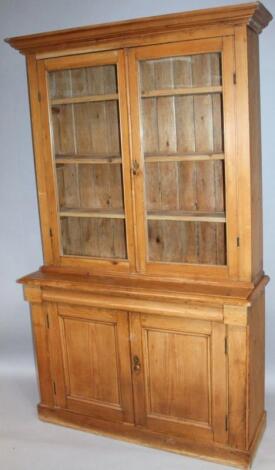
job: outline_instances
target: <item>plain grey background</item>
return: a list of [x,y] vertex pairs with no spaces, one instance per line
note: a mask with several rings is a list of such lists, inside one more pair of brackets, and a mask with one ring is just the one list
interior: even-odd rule
[[[42,256],[35,182],[25,64],[24,57],[3,42],[4,37],[78,26],[215,6],[220,6],[241,2],[222,0],[115,0],[0,0],[0,98],[1,125],[0,130],[1,153],[0,176],[0,205],[1,209],[0,252],[1,309],[0,314],[0,468],[6,470],[66,468],[67,469],[126,469],[130,464],[152,469],[213,469],[216,465],[202,462],[158,451],[146,449],[87,434],[40,423],[35,416],[35,405],[38,400],[35,378],[28,304],[23,301],[22,288],[14,282],[18,277],[38,269],[42,262]],[[266,273],[272,278],[266,290],[267,338],[266,352],[267,392],[267,407],[271,417],[269,428],[255,464],[255,469],[275,469],[275,456],[272,441],[275,431],[274,397],[275,393],[275,319],[274,315],[275,307],[274,285],[275,279],[275,185],[275,100],[274,96],[275,74],[275,19],[260,36],[261,98],[262,126],[264,227],[264,264]],[[275,15],[275,0],[265,0],[264,5]]]

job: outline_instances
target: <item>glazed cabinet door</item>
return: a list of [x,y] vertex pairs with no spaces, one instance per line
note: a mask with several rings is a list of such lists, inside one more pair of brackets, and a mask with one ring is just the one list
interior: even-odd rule
[[221,279],[236,276],[237,271],[235,163],[234,122],[234,45],[232,37],[227,37],[144,47],[132,50],[129,55],[129,66],[133,147],[133,175],[136,200],[136,214],[137,238],[139,242],[139,269],[150,274],[179,275],[212,277]]
[[225,332],[224,325],[216,323],[152,315],[131,314],[132,365],[134,389],[135,417],[136,423],[151,430],[207,441],[227,442],[226,420],[227,410]]
[[53,377],[55,390],[55,404],[68,410],[99,419],[124,422],[133,422],[131,374],[128,323],[127,313],[118,311],[63,305],[48,304],[49,331],[51,363],[51,369]]
[[[42,145],[40,159],[37,155],[37,166],[43,159],[46,194],[48,205],[48,222],[53,254],[53,260],[55,264],[101,268],[127,272],[134,263],[133,256],[131,201],[128,134],[124,52],[112,51],[51,59],[39,62],[38,69],[40,100]],[[43,225],[47,222],[46,215],[41,213]]]

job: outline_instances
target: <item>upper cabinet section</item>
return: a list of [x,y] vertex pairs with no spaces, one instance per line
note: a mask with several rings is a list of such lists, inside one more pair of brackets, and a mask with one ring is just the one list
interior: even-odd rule
[[220,283],[256,283],[263,274],[262,259],[261,155],[260,149],[258,35],[273,17],[259,2],[148,18],[6,39],[8,43],[27,56],[28,73],[34,145],[45,265],[52,269],[91,273],[173,278]]

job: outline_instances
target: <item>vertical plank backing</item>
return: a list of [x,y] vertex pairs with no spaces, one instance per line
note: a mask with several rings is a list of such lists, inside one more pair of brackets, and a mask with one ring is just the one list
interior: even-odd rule
[[[195,152],[213,152],[213,124],[212,101],[211,95],[199,95],[193,97],[194,103],[195,144]],[[200,162],[196,167],[196,208],[200,210],[207,210],[211,211],[215,208],[214,179],[214,162]],[[198,261],[201,263],[216,264],[216,228],[214,224],[202,223],[198,223],[196,226],[197,235],[196,239],[198,256]],[[192,56],[192,86],[206,86],[211,84],[211,63],[209,54],[200,54]]]
[[[177,152],[176,122],[175,119],[175,102],[174,97],[159,97],[157,100],[157,114],[158,136],[158,153],[169,153]],[[178,198],[178,173],[177,164],[173,162],[158,163],[159,186],[161,206],[160,210],[167,210],[177,208]],[[171,58],[155,61],[155,89],[174,88],[173,64],[172,59]],[[165,222],[159,226],[159,231],[164,239],[170,239],[169,249],[170,255],[173,259],[177,255],[177,251],[180,246],[179,240],[180,236],[180,231],[178,225],[175,233],[170,232],[176,224]],[[167,246],[166,242],[163,246],[162,260],[166,260],[167,250]]]

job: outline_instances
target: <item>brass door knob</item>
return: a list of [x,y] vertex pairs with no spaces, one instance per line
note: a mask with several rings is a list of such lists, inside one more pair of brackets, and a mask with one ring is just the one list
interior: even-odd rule
[[134,356],[133,359],[133,369],[135,372],[139,372],[141,369],[141,364],[138,356]]

